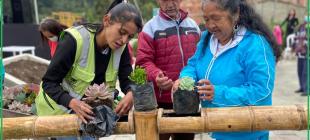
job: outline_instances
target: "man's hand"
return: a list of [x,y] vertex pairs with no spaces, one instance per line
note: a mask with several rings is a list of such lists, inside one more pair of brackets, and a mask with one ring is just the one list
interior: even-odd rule
[[116,108],[115,111],[119,116],[121,116],[128,113],[131,108],[132,108],[133,104],[133,98],[132,91],[129,91],[119,103]]
[[172,88],[173,84],[173,83],[172,79],[170,79],[166,76],[164,75],[162,71],[160,71],[155,80],[156,80],[156,83],[159,88],[163,90],[170,90]]
[[80,101],[76,99],[72,99],[69,104],[69,106],[76,114],[85,124],[87,124],[87,120],[91,120],[94,119],[93,115],[95,114],[92,111],[92,107],[89,106],[89,105],[82,101]]

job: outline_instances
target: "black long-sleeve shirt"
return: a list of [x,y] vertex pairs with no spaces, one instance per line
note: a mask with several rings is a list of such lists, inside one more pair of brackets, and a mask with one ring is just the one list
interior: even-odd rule
[[294,29],[298,26],[299,23],[298,18],[294,17],[290,19],[288,16],[281,24],[280,26],[282,26],[286,23],[287,23],[286,30],[286,36],[288,36],[290,34],[294,33]]
[[[42,87],[45,93],[58,104],[68,107],[70,102],[74,98],[69,95],[67,91],[63,90],[64,89],[60,85],[74,63],[76,50],[76,42],[74,38],[70,34],[66,33],[61,41],[58,42],[58,46],[55,54],[51,61],[47,71],[42,79],[43,83],[42,82]],[[104,53],[99,48],[96,43],[96,39],[94,39],[95,48],[95,75],[94,79],[91,84],[97,83],[95,84],[100,84],[105,82],[105,73],[108,66],[109,60],[111,56],[111,49],[109,49],[108,53]],[[128,78],[129,74],[131,73],[132,69],[130,62],[130,55],[127,47],[123,51],[120,61],[118,77],[120,82],[120,85],[122,92],[126,93],[130,88],[131,81]]]

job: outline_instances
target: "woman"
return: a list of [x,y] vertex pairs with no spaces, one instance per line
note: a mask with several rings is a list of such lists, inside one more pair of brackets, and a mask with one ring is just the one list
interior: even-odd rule
[[[280,55],[279,48],[277,47],[272,35],[267,26],[248,4],[243,0],[203,0],[202,5],[207,31],[203,33],[194,55],[189,59],[188,64],[180,73],[180,78],[185,77],[191,77],[198,82],[198,92],[202,103],[202,107],[225,107],[246,106],[253,105],[257,106],[262,105],[271,105],[272,101],[271,95],[274,85],[275,69],[276,61]],[[211,134],[213,138],[219,140],[263,140],[268,139],[268,131],[256,131],[252,132],[215,132]],[[173,92],[177,89],[180,81],[174,83]]]
[[58,43],[59,47],[56,52],[54,57],[51,62],[47,71],[42,80],[40,93],[36,99],[37,113],[39,116],[52,115],[59,115],[74,112],[85,124],[94,117],[90,106],[84,102],[80,101],[84,94],[84,90],[90,85],[95,83],[98,84],[105,82],[111,87],[115,87],[115,84],[118,77],[122,91],[126,94],[116,107],[115,111],[118,115],[122,115],[128,112],[131,108],[133,104],[133,100],[132,93],[129,86],[131,83],[128,77],[132,70],[130,62],[130,56],[126,45],[142,27],[142,20],[139,12],[132,4],[124,3],[120,3],[120,0],[117,0],[112,4],[119,3],[108,12],[103,18],[103,24],[97,31],[87,26],[82,25],[65,30]]
[[299,23],[297,16],[296,18],[296,13],[295,9],[291,9],[286,18],[281,24],[282,27],[285,23],[287,23],[286,28],[286,33],[285,37],[286,37],[291,34],[294,33],[295,30]]
[[42,42],[47,42],[50,48],[51,59],[54,56],[57,46],[58,39],[63,30],[64,30],[68,27],[66,26],[61,24],[55,20],[53,19],[46,19],[42,21],[43,22],[39,25],[39,29],[41,36]]

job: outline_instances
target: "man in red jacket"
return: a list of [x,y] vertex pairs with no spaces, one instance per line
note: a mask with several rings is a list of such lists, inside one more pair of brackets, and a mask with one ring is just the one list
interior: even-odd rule
[[[197,24],[185,12],[180,9],[180,4],[181,0],[156,0],[160,8],[159,14],[145,24],[143,30],[139,35],[138,40],[137,59],[136,64],[145,68],[148,76],[148,80],[153,82],[159,108],[172,109],[173,107],[171,96],[171,89],[174,81],[178,79],[179,74],[182,68],[186,65],[187,61],[194,53],[196,49],[196,44],[199,40],[200,34],[200,30]],[[159,136],[161,140],[169,139],[170,135],[171,135],[173,139],[183,140],[191,140],[194,138],[194,134],[168,134]]]

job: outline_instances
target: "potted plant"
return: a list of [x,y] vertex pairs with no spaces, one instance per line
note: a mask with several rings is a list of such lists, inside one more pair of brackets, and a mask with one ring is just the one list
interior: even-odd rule
[[91,85],[86,89],[84,93],[85,97],[81,99],[93,108],[92,110],[94,113],[94,119],[89,121],[87,124],[82,123],[81,128],[82,131],[87,135],[94,137],[104,137],[109,136],[113,133],[115,126],[116,128],[116,123],[119,118],[113,110],[116,106],[116,101],[115,103],[114,99],[117,100],[118,92],[115,92],[118,90],[113,90],[109,88],[109,86],[104,83],[100,84],[101,85],[95,84]]
[[104,83],[100,84],[101,85],[95,84],[91,85],[85,90],[84,94],[85,96],[82,100],[84,101],[92,107],[94,108],[100,105],[106,105],[112,108],[116,105],[113,104],[114,95],[114,91],[109,88],[109,86]]
[[145,69],[138,66],[139,67],[136,67],[134,71],[130,74],[129,79],[135,84],[131,85],[131,89],[133,93],[134,101],[134,106],[136,111],[149,111],[157,108],[157,103],[156,98],[154,92],[154,88],[152,82],[147,82],[147,77]]
[[180,83],[178,88],[174,94],[173,95],[173,108],[177,115],[185,115],[194,114],[198,112],[199,108],[199,103],[200,103],[198,94],[195,92],[194,88],[195,82],[192,78],[188,77],[184,77],[180,79]]
[[32,115],[36,114],[35,101],[35,99],[38,93],[39,89],[39,85],[30,83],[32,84],[17,85],[12,87],[5,87],[3,91],[3,96],[2,100],[3,104],[3,116],[6,117],[10,117],[25,116]]

